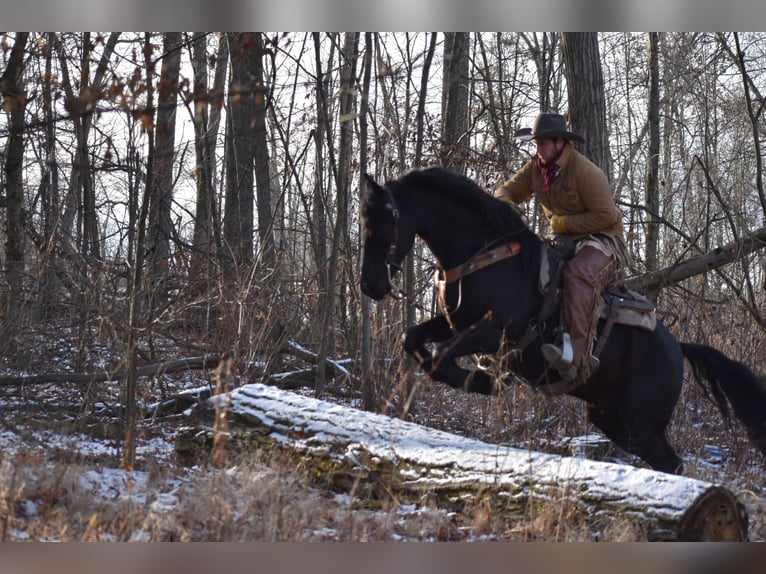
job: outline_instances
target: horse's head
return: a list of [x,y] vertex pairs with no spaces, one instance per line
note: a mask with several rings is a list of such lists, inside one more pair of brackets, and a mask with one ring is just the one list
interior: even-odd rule
[[363,293],[375,300],[381,300],[394,288],[393,277],[401,268],[401,263],[414,242],[414,232],[402,223],[401,215],[395,201],[394,195],[389,187],[377,184],[368,174],[364,178],[367,189],[363,197],[361,208],[361,215],[364,231],[364,238],[361,277],[361,288]]

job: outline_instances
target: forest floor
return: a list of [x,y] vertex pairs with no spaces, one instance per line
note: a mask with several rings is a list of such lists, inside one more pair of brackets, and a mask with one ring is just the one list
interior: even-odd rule
[[[510,516],[485,501],[458,512],[431,504],[399,504],[394,497],[373,508],[359,504],[352,490],[335,493],[311,482],[304,467],[282,454],[263,450],[232,458],[224,465],[183,466],[177,459],[173,442],[185,423],[184,413],[144,419],[138,424],[136,461],[132,470],[120,469],[125,439],[120,420],[118,382],[92,385],[51,384],[0,386],[0,541],[445,541],[641,541],[641,532],[632,523],[618,521],[597,531],[579,519],[575,510],[553,505]],[[585,419],[583,403],[569,397],[547,398],[522,385],[512,387],[503,399],[467,395],[420,377],[406,416],[395,387],[388,390],[383,410],[425,426],[489,442],[571,456],[589,456],[577,448],[578,439],[599,434]],[[715,407],[696,393],[688,383],[668,435],[685,460],[685,475],[722,485],[733,491],[748,510],[751,541],[766,541],[766,487],[763,458],[741,438],[740,428],[725,428]],[[215,388],[209,372],[190,371],[140,383],[140,402],[148,407],[179,393]],[[358,408],[358,393],[340,378],[330,382],[321,398]],[[39,349],[47,365],[67,364],[69,351]],[[624,464],[643,465],[636,459],[612,449],[598,456]],[[0,376],[37,373],[33,361],[23,370],[0,362]],[[229,387],[256,381],[246,374],[230,378]],[[293,391],[312,396],[313,390],[306,386]]]

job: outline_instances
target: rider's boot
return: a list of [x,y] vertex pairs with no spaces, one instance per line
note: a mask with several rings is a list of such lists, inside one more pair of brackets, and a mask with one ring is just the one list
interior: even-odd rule
[[541,351],[550,368],[557,370],[562,378],[566,380],[573,379],[577,376],[577,368],[573,363],[573,349],[570,336],[566,331],[562,335],[561,347],[551,343],[542,344]]
[[596,311],[596,305],[600,292],[611,272],[613,263],[611,258],[596,248],[585,245],[567,265],[564,272],[563,306],[564,322],[568,326],[573,350],[572,363],[583,380],[587,380],[599,366],[599,359],[591,356],[598,318]]
[[[563,349],[556,345],[549,343],[542,345],[541,350],[544,357],[550,368],[557,370],[562,379],[567,380],[574,379],[578,373],[578,369],[572,362],[570,357],[567,361],[568,354],[571,358],[572,349],[568,334],[564,332],[564,337],[567,342],[563,345]],[[592,355],[590,358],[588,377],[592,375],[596,372],[600,365],[600,361],[598,357]]]

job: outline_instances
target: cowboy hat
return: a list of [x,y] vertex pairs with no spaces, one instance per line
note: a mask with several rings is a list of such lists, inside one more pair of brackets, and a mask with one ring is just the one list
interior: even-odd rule
[[583,143],[586,140],[581,136],[573,132],[567,131],[567,123],[565,118],[562,114],[546,113],[540,113],[536,118],[532,128],[524,128],[517,131],[514,135],[515,138],[524,140],[543,139],[552,139],[563,138]]

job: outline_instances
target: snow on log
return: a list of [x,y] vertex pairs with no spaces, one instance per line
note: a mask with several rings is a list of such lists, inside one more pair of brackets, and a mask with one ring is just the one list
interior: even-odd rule
[[364,482],[382,487],[380,494],[396,492],[397,496],[433,494],[441,500],[464,505],[473,496],[491,493],[493,503],[516,511],[531,502],[567,501],[576,505],[593,524],[620,517],[639,522],[650,540],[747,540],[748,519],[743,506],[730,491],[719,485],[627,465],[567,457],[482,442],[378,414],[371,413],[258,384],[250,384],[225,395],[214,396],[188,412],[190,425],[181,433],[176,448],[180,460],[198,455],[199,448],[210,450],[216,413],[226,412],[226,433],[231,444],[274,444],[323,464],[316,468],[348,477],[347,484]]

